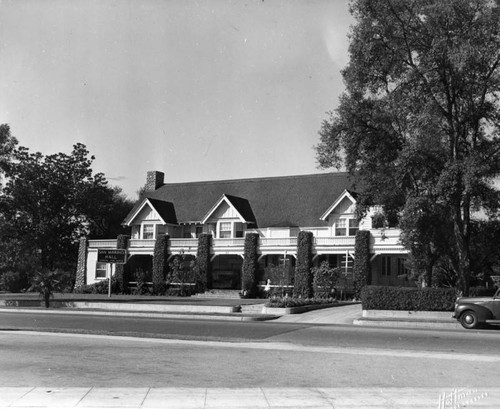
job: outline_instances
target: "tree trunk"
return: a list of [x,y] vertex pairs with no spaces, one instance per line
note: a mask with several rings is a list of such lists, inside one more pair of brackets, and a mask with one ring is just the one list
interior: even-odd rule
[[[458,259],[458,265],[459,287],[465,297],[469,295],[470,281],[470,211],[469,202],[466,197],[461,207],[457,208],[455,213],[454,228],[457,245]],[[462,210],[463,208],[463,216],[462,214]]]

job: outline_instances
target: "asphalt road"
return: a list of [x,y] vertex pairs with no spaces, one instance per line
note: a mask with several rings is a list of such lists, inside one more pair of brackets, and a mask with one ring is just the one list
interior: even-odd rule
[[34,330],[54,332],[67,332],[89,334],[193,340],[228,341],[273,341],[286,342],[303,345],[369,348],[398,348],[408,350],[481,354],[490,353],[500,354],[500,327],[483,330],[469,331],[463,329],[455,330],[431,330],[417,329],[362,327],[347,325],[317,325],[268,321],[261,322],[249,321],[230,321],[147,318],[131,318],[125,317],[69,314],[65,315],[17,313],[0,312],[0,330]]
[[[0,377],[0,385],[5,386],[59,386],[154,387],[340,387],[496,387],[500,362],[500,331],[441,331],[373,328],[346,326],[319,326],[265,322],[242,322],[151,319],[66,315],[0,313]],[[20,331],[24,328],[44,330],[79,332],[79,335]],[[131,336],[145,334],[154,338],[135,338]],[[121,337],[101,335],[108,333]]]

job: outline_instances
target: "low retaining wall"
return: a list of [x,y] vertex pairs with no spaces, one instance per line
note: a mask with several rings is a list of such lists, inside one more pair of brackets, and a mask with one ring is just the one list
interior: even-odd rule
[[385,310],[362,310],[362,318],[382,318],[405,319],[422,319],[445,320],[451,320],[453,312],[451,311],[407,311]]
[[[138,312],[162,312],[219,313],[223,314],[228,313],[241,312],[241,306],[220,306],[180,304],[164,304],[124,302],[111,302],[73,301],[69,300],[65,301],[51,300],[50,303],[51,308],[65,308],[94,309],[119,311]],[[43,300],[0,300],[0,306],[7,307],[37,307],[44,306]]]

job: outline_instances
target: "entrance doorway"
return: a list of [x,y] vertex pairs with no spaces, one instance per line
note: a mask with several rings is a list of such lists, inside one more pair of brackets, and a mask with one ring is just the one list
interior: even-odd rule
[[218,255],[212,262],[212,289],[226,289],[241,290],[241,272],[243,261],[242,257],[235,255]]

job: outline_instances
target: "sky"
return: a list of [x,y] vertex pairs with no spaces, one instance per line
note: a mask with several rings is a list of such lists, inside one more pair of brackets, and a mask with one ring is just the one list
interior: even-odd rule
[[120,186],[131,199],[136,199],[139,188],[145,184],[147,170],[164,171],[166,183],[308,174],[322,172],[318,167],[314,147],[318,143],[321,124],[336,107],[344,86],[340,72],[348,62],[348,31],[353,21],[348,11],[348,0],[120,0],[0,0],[0,123],[8,123],[19,144],[46,155],[59,152],[70,153],[75,143],[83,143],[95,158],[93,172],[103,172],[112,186]]

